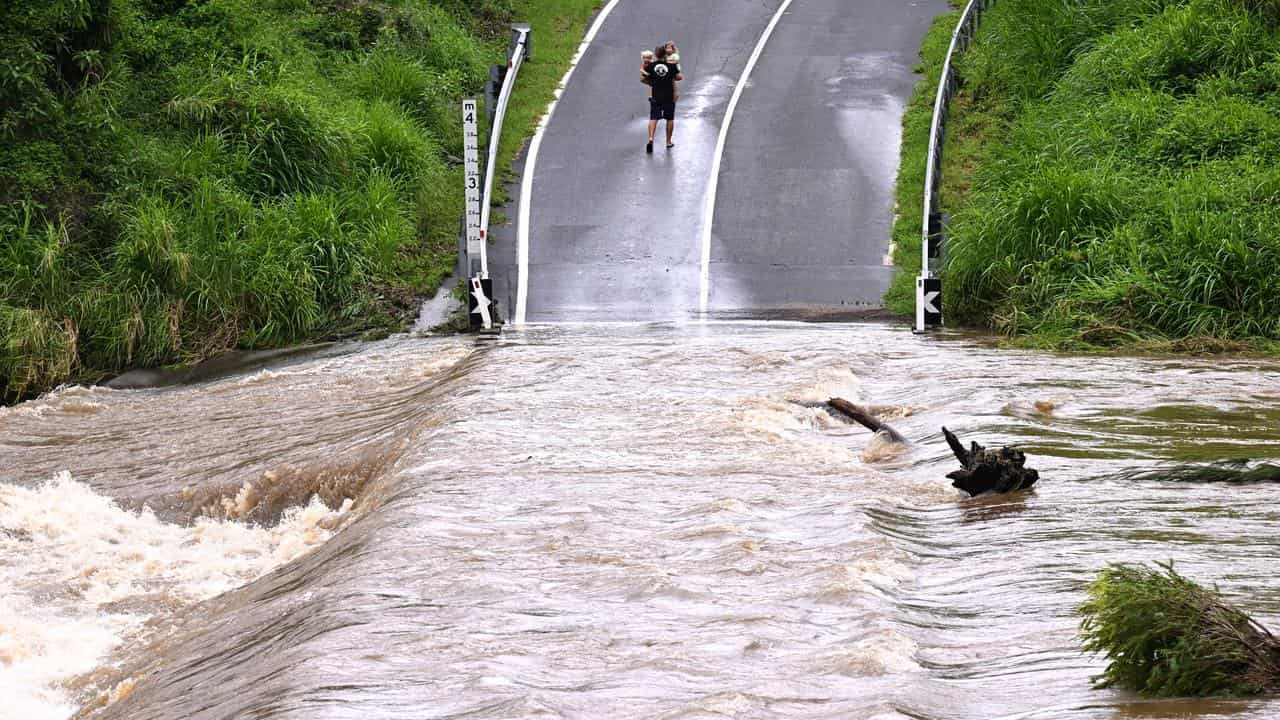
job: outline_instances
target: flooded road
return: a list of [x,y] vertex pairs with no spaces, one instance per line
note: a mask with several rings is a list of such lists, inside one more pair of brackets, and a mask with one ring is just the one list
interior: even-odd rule
[[[1151,702],[1089,685],[1102,664],[1079,651],[1074,612],[1089,578],[1108,561],[1174,560],[1183,574],[1214,583],[1273,628],[1280,626],[1280,583],[1275,582],[1280,485],[1174,482],[1160,468],[1229,459],[1280,462],[1280,364],[1257,360],[1086,358],[992,349],[978,339],[919,338],[890,326],[717,323],[533,327],[478,344],[470,338],[398,338],[367,346],[326,349],[258,372],[157,390],[70,389],[0,413],[0,690],[0,718],[206,718],[904,718],[1280,718],[1280,700]],[[1044,478],[1032,493],[967,500],[942,477],[955,465],[940,435],[944,424],[967,439],[1024,446]],[[834,395],[871,406],[914,443],[909,449],[889,445],[817,407]]]

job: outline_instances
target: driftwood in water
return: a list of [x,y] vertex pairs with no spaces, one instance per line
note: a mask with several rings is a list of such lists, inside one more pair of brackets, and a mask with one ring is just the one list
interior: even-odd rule
[[907,443],[906,439],[898,432],[890,426],[882,422],[864,408],[841,398],[833,398],[828,401],[828,405],[833,409],[847,416],[873,432],[884,433],[891,441],[899,443]]
[[[1025,467],[1026,458],[1024,453],[1016,448],[1006,447],[996,450],[988,450],[974,441],[969,449],[965,448],[954,434],[944,427],[943,432],[950,447],[962,466],[961,470],[953,471],[946,476],[953,481],[954,486],[974,496],[988,492],[1007,493],[1031,487],[1039,480],[1038,470]],[[841,398],[831,398],[827,403],[829,407],[876,433],[882,433],[893,442],[906,444],[907,440],[895,429],[881,421],[865,408]]]
[[950,447],[963,468],[946,475],[952,480],[954,486],[974,496],[988,492],[1005,493],[1028,488],[1035,484],[1039,478],[1038,471],[1025,467],[1026,458],[1024,453],[1016,448],[1004,447],[998,450],[988,450],[974,441],[969,449],[965,449],[957,437],[944,427],[943,432]]

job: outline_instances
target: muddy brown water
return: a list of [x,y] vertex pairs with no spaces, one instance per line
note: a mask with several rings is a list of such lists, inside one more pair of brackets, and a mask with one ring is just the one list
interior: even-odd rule
[[[1160,468],[1219,460],[1280,461],[1280,366],[1268,360],[1082,357],[995,349],[973,338],[919,338],[892,326],[747,323],[537,327],[481,342],[466,338],[397,338],[370,345],[329,348],[246,374],[153,390],[68,389],[0,413],[0,697],[0,718],[726,718],[1277,718],[1280,699],[1151,701],[1089,685],[1102,663],[1079,650],[1074,611],[1092,574],[1107,562],[1169,560],[1190,576],[1215,583],[1272,627],[1280,627],[1280,583],[1276,582],[1280,485],[1174,482],[1161,479]],[[1023,445],[1045,478],[1033,493],[966,500],[942,478],[954,465],[939,434],[944,423],[966,439]],[[872,406],[915,443],[907,449],[887,445],[814,406],[835,394]]]

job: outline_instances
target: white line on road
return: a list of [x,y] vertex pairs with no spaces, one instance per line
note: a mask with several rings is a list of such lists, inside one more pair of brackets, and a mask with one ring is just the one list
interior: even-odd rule
[[712,231],[718,187],[718,179],[728,134],[737,105],[753,70],[774,30],[791,4],[793,0],[784,0],[761,36],[735,87],[722,122],[713,158],[709,181],[707,187],[701,229],[700,312],[705,315],[708,309],[709,295],[709,271]]
[[517,240],[518,244],[518,270],[517,293],[514,325],[525,325],[527,308],[529,246],[529,230],[533,180],[542,139],[555,111],[559,98],[565,89],[576,67],[608,17],[620,0],[610,0],[599,13],[580,45],[555,93],[555,98],[548,106],[534,134],[527,156],[523,175],[518,216]]

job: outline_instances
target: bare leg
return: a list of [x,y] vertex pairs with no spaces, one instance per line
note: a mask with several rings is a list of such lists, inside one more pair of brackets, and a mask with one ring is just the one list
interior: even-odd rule
[[666,129],[666,141],[668,146],[672,145],[672,140],[674,129],[674,120],[667,120]]
[[648,126],[648,139],[651,144],[654,140],[658,123],[656,120],[650,120]]

